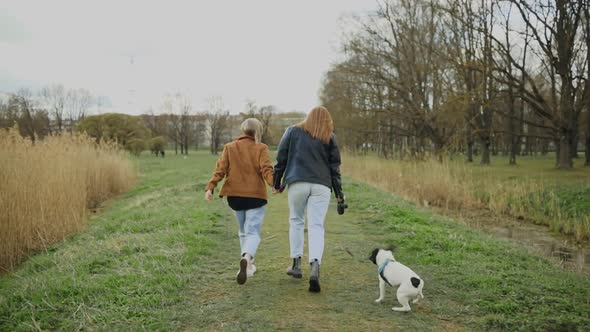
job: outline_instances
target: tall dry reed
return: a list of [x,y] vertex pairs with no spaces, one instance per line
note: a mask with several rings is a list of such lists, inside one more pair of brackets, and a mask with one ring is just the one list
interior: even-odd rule
[[106,143],[97,144],[91,139],[82,135],[71,135],[51,136],[34,144],[30,140],[23,138],[14,130],[0,130],[0,272],[10,269],[29,253],[42,248],[84,228],[88,208],[96,207],[102,202],[133,187],[137,176],[137,171],[124,152],[119,150],[114,144]]
[[342,172],[347,175],[370,184],[387,191],[393,192],[406,199],[420,204],[454,208],[481,206],[481,202],[470,194],[467,188],[471,187],[472,177],[464,175],[469,174],[469,170],[465,168],[459,169],[451,168],[448,163],[442,163],[426,161],[392,161],[370,156],[355,156],[344,153],[343,157]]
[[446,162],[441,163],[435,160],[417,161],[393,161],[370,156],[356,156],[349,154],[343,154],[342,173],[387,191],[395,193],[403,198],[425,206],[431,205],[455,210],[465,208],[485,208],[498,213],[530,218],[538,223],[547,225],[553,230],[572,235],[579,241],[590,237],[590,216],[570,216],[562,211],[557,194],[542,180],[521,179],[508,185],[490,174],[480,170],[476,175],[468,165]]

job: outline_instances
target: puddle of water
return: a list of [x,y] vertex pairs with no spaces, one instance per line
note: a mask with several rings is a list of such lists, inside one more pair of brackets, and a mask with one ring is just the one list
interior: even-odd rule
[[[476,211],[463,212],[459,215],[449,215],[455,218],[459,217],[465,224],[485,231],[491,233],[500,238],[507,239],[531,250],[535,253],[546,257],[558,265],[564,268],[586,276],[590,277],[590,244],[577,244],[573,238],[551,232],[548,227],[534,224],[530,222],[504,216],[494,216],[490,212]],[[448,215],[448,211],[439,211],[440,213]]]

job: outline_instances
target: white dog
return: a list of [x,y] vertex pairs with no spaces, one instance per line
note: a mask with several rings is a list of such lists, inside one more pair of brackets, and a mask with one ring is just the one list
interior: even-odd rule
[[392,310],[397,311],[410,311],[409,300],[413,299],[413,303],[417,303],[423,297],[422,290],[424,286],[424,281],[411,269],[395,260],[392,251],[381,249],[375,249],[371,254],[370,259],[374,264],[378,265],[380,297],[374,301],[379,303],[384,299],[386,283],[393,287],[398,286],[397,293],[397,299],[403,307],[393,307]]

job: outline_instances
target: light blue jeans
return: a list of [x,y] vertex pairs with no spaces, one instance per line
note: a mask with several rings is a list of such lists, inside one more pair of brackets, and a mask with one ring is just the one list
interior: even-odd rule
[[234,211],[239,227],[239,235],[241,251],[242,254],[246,253],[254,257],[261,239],[260,234],[260,230],[263,223],[266,207],[266,205],[258,208],[239,211]]
[[329,187],[319,184],[304,182],[298,182],[288,185],[288,197],[290,216],[290,227],[289,232],[291,253],[291,258],[302,257],[303,253],[304,241],[305,211],[307,208],[308,230],[308,239],[309,261],[312,262],[315,258],[321,264],[324,247],[324,223],[329,205],[331,195],[331,191]]

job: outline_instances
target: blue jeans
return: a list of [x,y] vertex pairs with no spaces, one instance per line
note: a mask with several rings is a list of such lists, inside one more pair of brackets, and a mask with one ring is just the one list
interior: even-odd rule
[[260,231],[263,221],[266,209],[266,205],[258,208],[239,211],[234,211],[239,227],[239,235],[241,251],[242,254],[246,253],[254,257],[256,253],[259,244],[261,240],[260,235]]
[[309,262],[312,262],[316,258],[321,265],[324,247],[324,223],[329,205],[331,194],[330,188],[324,185],[305,182],[297,182],[289,185],[288,190],[288,197],[290,216],[290,227],[289,231],[291,254],[291,258],[302,257],[303,255],[304,239],[305,211],[307,208]]

